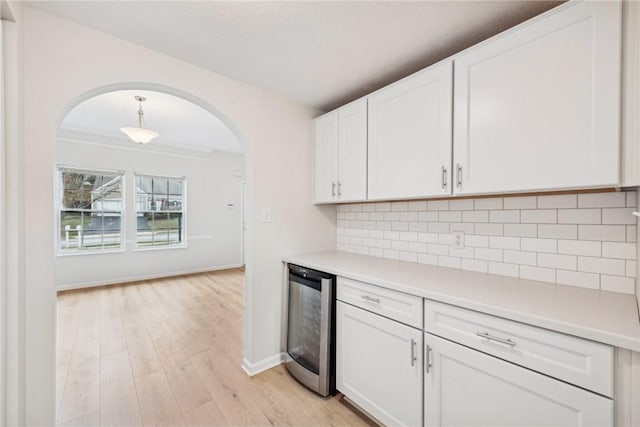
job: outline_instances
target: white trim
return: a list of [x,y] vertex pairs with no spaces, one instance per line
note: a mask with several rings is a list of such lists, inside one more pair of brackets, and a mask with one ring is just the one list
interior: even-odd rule
[[248,359],[244,358],[241,367],[245,372],[249,376],[254,376],[260,373],[279,365],[283,363],[285,359],[285,353],[279,353],[274,355],[257,362],[251,363]]
[[149,275],[131,276],[110,280],[100,280],[73,284],[61,285],[56,286],[56,291],[62,291],[89,288],[101,286],[105,286],[118,284],[132,282],[162,278],[213,271],[217,271],[243,267],[243,264],[230,264],[228,265],[214,266],[202,268],[177,271],[154,274]]

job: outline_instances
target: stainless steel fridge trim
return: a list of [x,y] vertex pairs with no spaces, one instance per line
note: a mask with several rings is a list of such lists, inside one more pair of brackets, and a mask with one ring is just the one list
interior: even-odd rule
[[[333,296],[333,283],[334,279],[328,279],[322,278],[320,288],[321,296],[321,319],[320,340],[319,373],[316,374],[304,367],[293,358],[288,352],[288,341],[285,335],[285,364],[288,370],[302,383],[323,396],[327,396],[330,391],[330,367],[328,361],[330,348],[329,347],[329,341],[331,337],[332,302]],[[302,286],[308,286],[296,280],[299,278],[290,278],[287,274],[287,295],[289,295],[292,281]],[[286,334],[288,334],[288,319],[285,323],[287,326]],[[289,302],[289,298],[287,297],[287,306]],[[289,307],[287,307],[287,317],[288,315]]]

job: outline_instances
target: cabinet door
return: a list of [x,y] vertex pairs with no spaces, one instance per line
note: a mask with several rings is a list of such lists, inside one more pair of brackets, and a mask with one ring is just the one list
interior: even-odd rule
[[339,126],[340,140],[339,144],[338,193],[340,201],[364,201],[367,197],[367,100],[363,99],[353,103],[339,110]]
[[339,114],[336,112],[322,116],[315,121],[315,203],[335,202],[337,198],[338,164],[339,130]]
[[456,57],[454,83],[454,161],[456,184],[460,173],[461,185],[454,188],[454,194],[472,194],[611,186],[619,183],[620,2],[594,2],[586,1],[566,5],[471,49]]
[[613,426],[613,401],[609,399],[485,354],[437,337],[430,334],[425,334],[426,363],[430,364],[425,375],[425,425],[430,426],[539,426]]
[[452,62],[448,61],[428,68],[379,91],[369,97],[368,146],[368,199],[373,200],[417,198],[450,194],[450,176],[452,125]]
[[397,425],[416,426],[422,424],[422,332],[410,327],[339,301],[337,302],[336,381],[337,389],[363,409],[386,425]]

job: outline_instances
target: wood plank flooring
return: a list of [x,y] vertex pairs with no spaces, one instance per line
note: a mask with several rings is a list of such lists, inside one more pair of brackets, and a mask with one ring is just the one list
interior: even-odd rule
[[244,274],[240,269],[214,272],[60,293],[58,299],[57,420],[59,426],[215,426],[221,425],[256,426],[359,426],[374,425],[337,396],[323,399],[301,386],[280,366],[253,377],[248,377],[241,368],[241,335],[244,295]]

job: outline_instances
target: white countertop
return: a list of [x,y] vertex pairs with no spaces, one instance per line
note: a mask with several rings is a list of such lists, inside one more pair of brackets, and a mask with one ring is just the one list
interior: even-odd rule
[[284,257],[284,261],[407,293],[525,323],[640,352],[640,318],[635,296],[601,291],[475,272],[386,259],[337,251],[332,251]]

